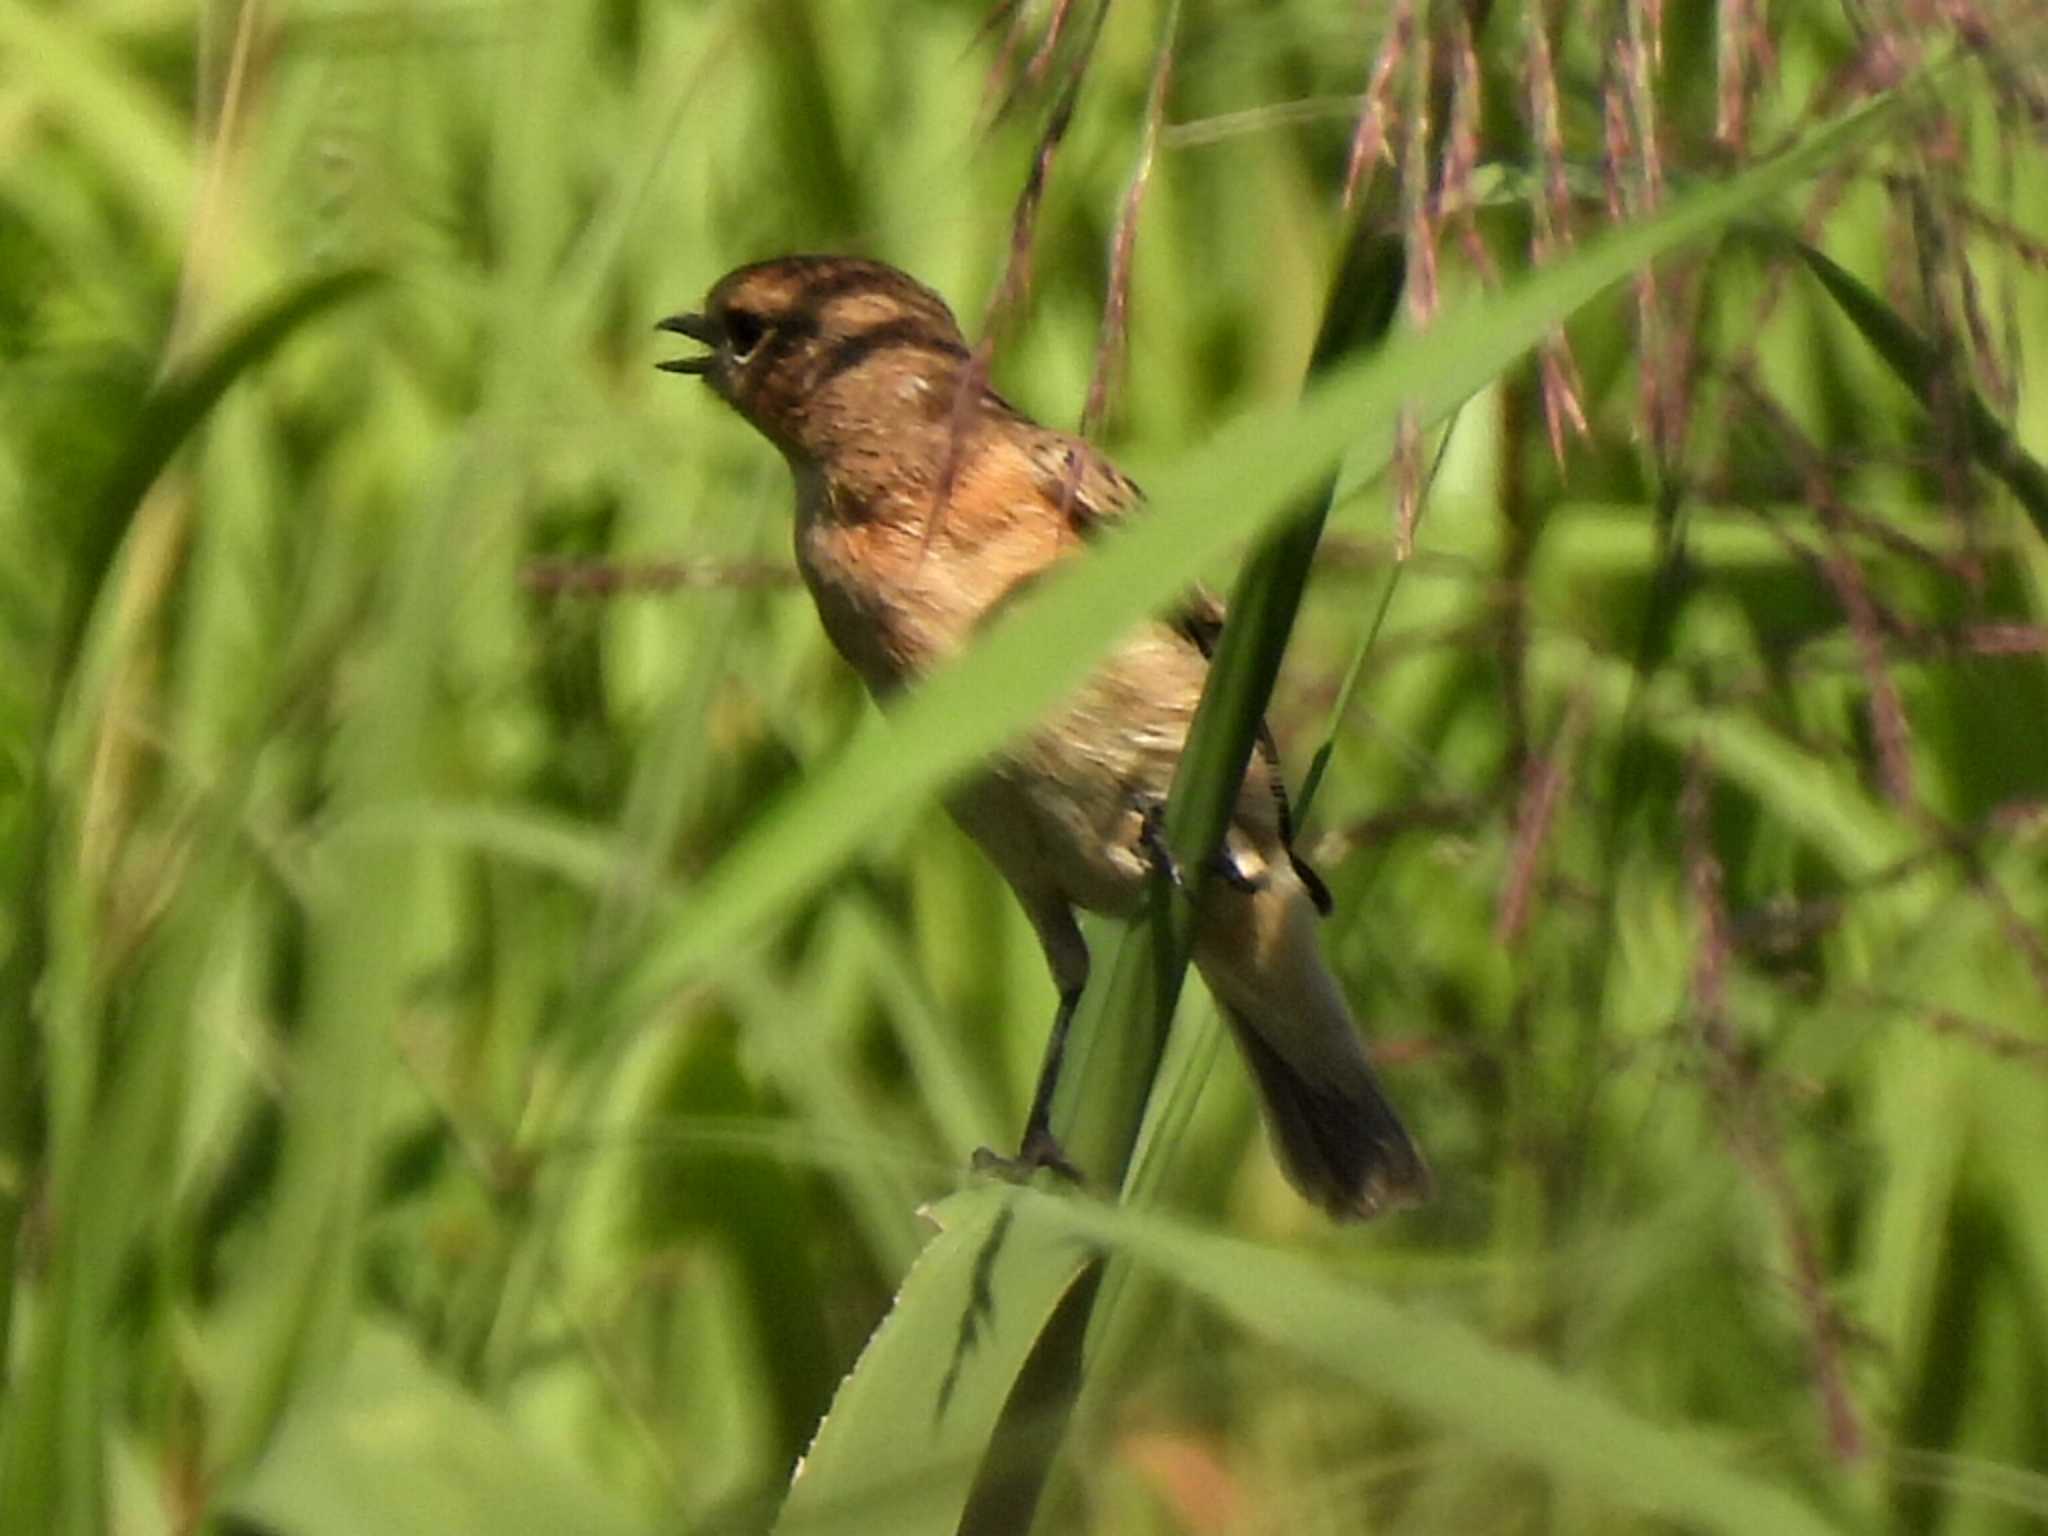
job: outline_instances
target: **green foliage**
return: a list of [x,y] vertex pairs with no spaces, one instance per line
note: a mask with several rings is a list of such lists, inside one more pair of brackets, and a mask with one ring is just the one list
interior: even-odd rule
[[[1033,72],[1050,8],[1000,19],[932,0],[658,6],[637,0],[397,9],[0,4],[0,886],[0,1531],[868,1531],[1012,1527],[1051,1464],[1041,1530],[2012,1530],[2048,1518],[2047,1033],[2048,676],[2040,417],[2045,177],[2016,125],[2040,94],[2041,28],[2021,6],[1977,28],[1846,7],[1388,7],[1087,6]],[[1113,1163],[1136,1145],[1123,1208],[963,1183],[972,1148],[1013,1141],[1053,999],[1029,930],[933,796],[1192,576],[1229,588],[1251,540],[1338,476],[1307,596],[1275,584],[1236,719],[1288,640],[1271,715],[1296,765],[1327,749],[1306,842],[1338,895],[1325,937],[1443,1187],[1432,1208],[1338,1232],[1279,1184],[1199,989],[1182,998],[1162,1066],[1135,1020],[1160,979],[1142,939],[1101,926],[1070,1096]],[[1149,515],[1038,593],[884,727],[831,655],[787,566],[787,471],[701,390],[656,373],[653,326],[739,260],[812,245],[885,256],[937,284],[978,329],[1055,101],[1081,80],[1036,213],[1029,294],[996,316],[998,383],[1048,420],[1079,415],[1164,36],[1174,58],[1130,270],[1131,332],[1107,441],[1152,493]],[[1361,204],[1410,249],[1410,301],[1387,343],[1300,388],[1347,223],[1336,208],[1361,90],[1377,77],[1391,159]],[[666,591],[575,591],[562,562],[672,563]],[[1586,415],[1553,460],[1545,388]],[[1387,491],[1422,512],[1403,564]]]

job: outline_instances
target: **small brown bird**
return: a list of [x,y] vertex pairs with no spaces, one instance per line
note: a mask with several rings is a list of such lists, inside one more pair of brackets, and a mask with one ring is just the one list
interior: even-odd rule
[[[1140,503],[1139,490],[1083,440],[1036,424],[970,376],[970,349],[944,300],[901,271],[875,261],[794,255],[739,268],[713,286],[703,310],[659,322],[711,350],[658,366],[699,376],[781,450],[796,479],[796,558],[830,638],[880,702],[961,650],[1007,598]],[[1088,976],[1089,958],[1073,909],[1134,916],[1165,857],[1156,829],[1224,618],[1220,604],[1197,594],[1179,615],[1139,626],[1057,712],[948,796],[948,811],[996,864],[1036,929],[1061,997],[1020,1155],[1028,1164],[1066,1166],[1046,1122],[1065,1033]],[[1340,989],[1320,959],[1314,925],[1328,891],[1294,851],[1277,761],[1268,737],[1249,771],[1215,874],[1198,889],[1194,961],[1227,1017],[1254,1075],[1282,1167],[1304,1195],[1340,1219],[1426,1198],[1430,1174],[1371,1072]]]

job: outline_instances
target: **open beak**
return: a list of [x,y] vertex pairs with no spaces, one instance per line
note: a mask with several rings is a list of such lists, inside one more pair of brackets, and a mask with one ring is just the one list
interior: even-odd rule
[[[658,321],[657,330],[675,333],[715,349],[720,341],[718,330],[708,316],[694,313],[681,313]],[[715,359],[715,354],[675,358],[659,362],[655,365],[659,370],[681,374],[702,375],[708,372]]]

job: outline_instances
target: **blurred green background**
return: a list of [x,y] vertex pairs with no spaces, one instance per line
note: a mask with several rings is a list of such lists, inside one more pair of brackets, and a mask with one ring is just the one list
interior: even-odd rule
[[[1548,373],[1528,358],[1338,502],[1272,715],[1295,767],[1332,748],[1305,840],[1338,897],[1324,936],[1442,1186],[1431,1208],[1340,1232],[1281,1184],[1227,1052],[1168,1162],[1164,1205],[1535,1360],[1851,1530],[1976,1533],[2048,1526],[2048,510],[2040,496],[2048,252],[2042,16],[2033,4],[1131,4],[985,11],[978,0],[598,0],[380,5],[0,0],[0,1271],[0,1531],[322,1533],[756,1530],[929,1232],[919,1204],[961,1183],[972,1148],[1014,1140],[1054,997],[1034,940],[998,880],[925,795],[854,805],[864,851],[671,994],[620,1017],[614,987],[673,937],[662,919],[875,719],[794,582],[783,464],[699,386],[658,374],[654,325],[738,262],[795,249],[857,250],[914,270],[980,330],[1060,98],[1079,85],[1032,227],[1031,285],[997,324],[997,383],[1033,414],[1072,426],[1096,366],[1116,233],[1152,130],[1107,446],[1141,471],[1298,391],[1332,263],[1361,92],[1384,109],[1389,157],[1369,198],[1409,245],[1409,329],[1516,279],[1531,253],[1712,183],[1866,97],[1898,105],[1884,139],[1771,211],[1864,284],[1861,319],[1783,245],[1732,229],[1576,315]],[[1079,1454],[1078,1528],[1111,1532],[1668,1530],[1552,1466],[1390,1405],[1360,1369],[1261,1340],[1169,1289],[1113,1413]],[[1173,58],[1162,118],[1146,111],[1163,47]]]

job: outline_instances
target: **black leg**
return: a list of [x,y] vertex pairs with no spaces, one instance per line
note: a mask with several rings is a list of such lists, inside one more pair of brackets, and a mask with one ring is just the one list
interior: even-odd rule
[[977,1150],[972,1163],[977,1170],[1020,1181],[1039,1168],[1050,1168],[1079,1183],[1082,1177],[1065,1156],[1050,1128],[1050,1114],[1072,1020],[1086,986],[1090,970],[1089,954],[1068,902],[1056,891],[1018,892],[1042,945],[1060,997],[1050,1032],[1017,1157],[1004,1157],[985,1147]]
[[1077,987],[1062,993],[1047,1043],[1017,1159],[1028,1167],[1050,1167],[1078,1181],[1080,1175],[1066,1159],[1050,1128],[1050,1112],[1061,1068],[1069,1029],[1083,991]]
[[1039,1169],[1050,1169],[1077,1184],[1084,1182],[1080,1171],[1068,1160],[1050,1128],[1050,1113],[1071,1021],[1083,991],[1078,986],[1063,992],[1052,1026],[1020,1147],[1015,1158],[1006,1158],[985,1147],[978,1149],[973,1159],[974,1170],[1021,1182]]

